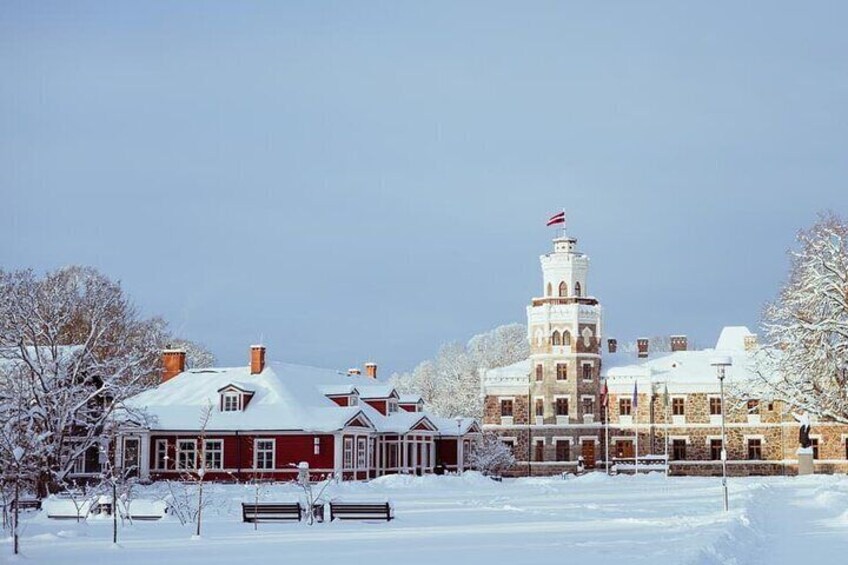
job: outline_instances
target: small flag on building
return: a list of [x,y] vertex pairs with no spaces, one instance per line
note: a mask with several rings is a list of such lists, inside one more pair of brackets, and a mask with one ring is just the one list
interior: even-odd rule
[[637,382],[634,381],[634,388],[632,400],[632,407],[635,411],[636,410],[638,406],[638,391]]
[[563,211],[551,217],[548,221],[546,225],[549,226],[560,224],[565,224],[565,212]]
[[604,386],[601,393],[601,404],[603,407],[607,407],[609,403],[609,395],[607,383],[606,378],[604,381]]
[[666,382],[664,386],[663,400],[663,404],[664,408],[668,408],[669,404],[669,396],[667,384]]

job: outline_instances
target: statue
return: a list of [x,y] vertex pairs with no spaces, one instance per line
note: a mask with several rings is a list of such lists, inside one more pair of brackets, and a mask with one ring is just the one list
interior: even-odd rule
[[809,415],[805,412],[799,415],[793,413],[793,415],[800,425],[799,432],[799,443],[801,448],[811,448],[812,442],[809,436],[811,427]]

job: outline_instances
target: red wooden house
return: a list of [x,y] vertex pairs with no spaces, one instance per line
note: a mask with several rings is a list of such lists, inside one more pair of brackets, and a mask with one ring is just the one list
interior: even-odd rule
[[130,399],[126,404],[134,419],[122,427],[115,461],[119,467],[152,480],[193,474],[203,467],[206,480],[293,479],[299,463],[307,462],[313,478],[332,475],[345,479],[366,479],[392,473],[430,474],[438,464],[449,470],[462,470],[471,440],[481,431],[473,419],[442,419],[429,414],[419,396],[401,395],[390,385],[376,380],[376,364],[367,364],[365,376],[358,369],[345,372],[281,363],[266,364],[264,346],[252,346],[250,366],[230,368],[185,369],[185,352],[170,349],[164,353],[165,370],[162,384]]

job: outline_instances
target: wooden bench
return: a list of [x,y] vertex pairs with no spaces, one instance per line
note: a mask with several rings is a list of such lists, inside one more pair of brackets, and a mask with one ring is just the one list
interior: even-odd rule
[[343,520],[362,520],[377,519],[389,521],[393,519],[392,510],[391,506],[388,502],[382,503],[362,503],[340,502],[330,502],[330,522],[336,519]]
[[242,508],[243,522],[276,521],[288,520],[301,521],[303,514],[303,509],[299,503],[273,503],[261,502],[259,503],[242,503]]
[[39,499],[19,499],[16,501],[12,501],[10,505],[10,509],[14,510],[16,506],[21,510],[41,510],[42,506],[42,501]]

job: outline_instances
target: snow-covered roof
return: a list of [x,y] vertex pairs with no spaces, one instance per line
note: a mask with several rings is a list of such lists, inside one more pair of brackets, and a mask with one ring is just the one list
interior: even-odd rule
[[627,352],[603,355],[603,373],[608,379],[610,390],[617,392],[632,390],[634,381],[640,385],[652,383],[667,384],[670,392],[710,392],[719,389],[716,370],[712,363],[717,356],[729,357],[733,363],[726,371],[726,380],[741,382],[755,378],[754,360],[757,353],[746,349],[746,338],[754,336],[745,326],[724,327],[714,348],[691,351],[681,351],[656,354],[640,360],[635,352]]
[[399,394],[399,404],[415,404],[422,400],[421,396],[417,394],[405,394]]
[[[385,415],[365,403],[355,406],[341,407],[327,397],[358,391],[363,398],[383,399],[397,393],[393,387],[370,378],[327,369],[275,362],[267,365],[260,374],[251,374],[250,367],[210,368],[187,370],[151,389],[133,397],[125,403],[133,412],[144,411],[152,420],[146,424],[152,429],[175,431],[199,429],[205,407],[212,406],[206,429],[212,431],[302,430],[312,432],[330,432],[342,429],[359,415],[379,432],[406,433],[424,420],[426,426],[441,429],[426,413],[401,411]],[[251,392],[252,397],[243,410],[224,412],[219,409],[220,391],[232,386]],[[449,431],[455,431],[456,423],[452,422]]]
[[504,394],[519,393],[529,387],[529,377],[531,366],[531,362],[529,358],[516,363],[502,367],[491,369],[485,372],[483,382],[486,390],[488,394]]

